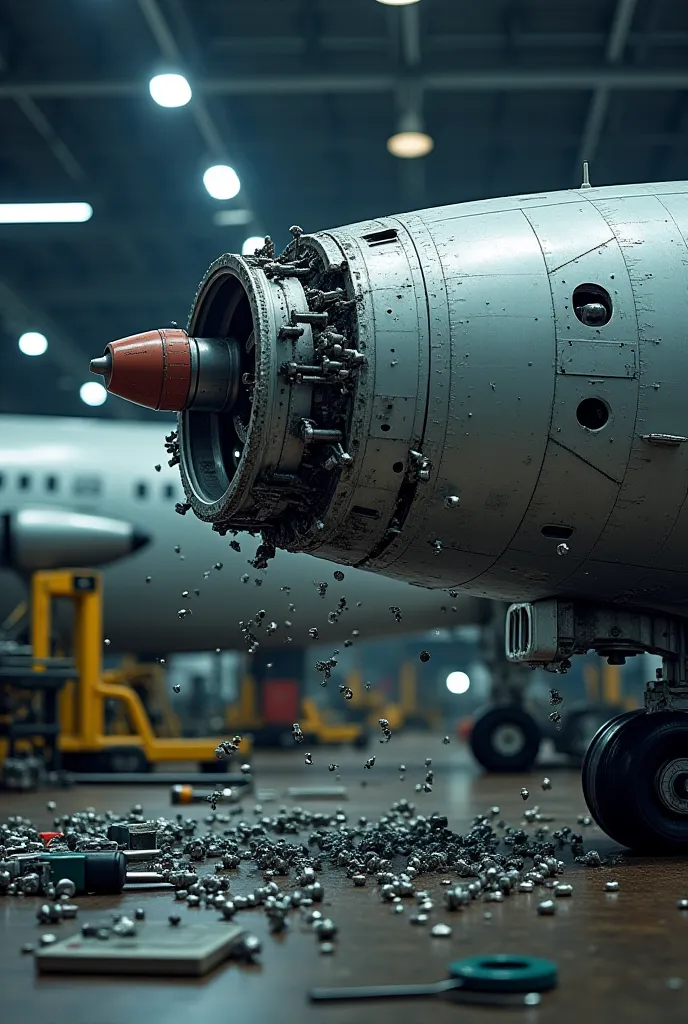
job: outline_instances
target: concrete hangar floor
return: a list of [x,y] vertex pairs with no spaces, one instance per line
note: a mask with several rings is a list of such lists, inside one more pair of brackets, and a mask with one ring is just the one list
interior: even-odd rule
[[[263,947],[252,963],[231,959],[197,980],[177,977],[138,978],[39,973],[25,943],[40,948],[40,935],[51,932],[59,940],[88,924],[112,927],[114,913],[134,920],[139,908],[150,922],[168,925],[170,915],[179,915],[178,931],[198,921],[221,930],[230,927],[217,909],[175,900],[173,889],[136,889],[109,896],[74,896],[78,918],[57,923],[36,922],[42,896],[0,897],[0,986],[5,1024],[41,1019],[48,1024],[119,1024],[132,1019],[184,1024],[199,1019],[301,1022],[410,1022],[496,1021],[507,1011],[501,1007],[455,1005],[447,998],[311,1003],[307,996],[312,987],[422,983],[442,980],[451,961],[500,953],[554,959],[559,975],[557,988],[542,994],[539,1006],[521,1009],[517,1017],[531,1024],[578,1024],[582,1021],[684,1022],[688,1013],[688,913],[676,904],[688,896],[684,859],[639,858],[624,852],[587,819],[577,770],[546,764],[523,776],[480,776],[457,741],[445,746],[440,735],[400,735],[367,751],[314,749],[310,766],[301,747],[287,753],[257,751],[254,761],[256,792],[242,798],[239,808],[217,806],[228,818],[208,825],[209,804],[171,808],[167,786],[96,786],[27,794],[2,794],[2,818],[28,817],[39,831],[55,828],[54,818],[89,808],[126,815],[139,803],[145,818],[197,818],[197,834],[222,834],[245,820],[260,861],[243,859],[238,867],[217,873],[212,857],[193,864],[200,876],[229,877],[229,900],[264,888],[272,843],[305,844],[310,855],[321,860],[322,901],[282,912],[289,926],[277,932],[265,905],[243,909],[238,897],[233,921],[258,937]],[[448,849],[454,866],[419,871],[396,904],[378,867],[365,874],[365,886],[351,880],[350,841],[320,847],[308,841],[326,820],[317,814],[331,816],[333,828],[377,828],[392,844],[378,846],[382,855],[409,842],[426,866],[432,849]],[[488,873],[483,890],[452,911],[445,893],[481,880],[462,876],[462,862],[479,860],[491,830],[476,821],[486,818],[500,841],[494,860],[518,865],[518,847],[529,850],[536,834],[556,846],[553,863],[564,861],[551,876],[541,855],[524,859],[521,877],[540,872],[531,892],[521,892],[518,879],[503,899],[493,897],[492,878],[503,879],[507,866]],[[346,799],[290,799],[284,795],[289,786],[333,786],[346,786]],[[271,879],[283,894],[306,893],[310,882],[300,863]],[[301,833],[279,831],[270,820],[299,805],[303,809]],[[406,849],[387,870],[397,876],[413,859]],[[574,858],[569,838],[582,834],[584,857]],[[580,862],[591,850],[600,853],[600,867]],[[431,932],[437,924],[449,925],[452,934],[436,936]],[[318,915],[335,926],[317,930]],[[431,771],[432,792],[421,790]],[[462,858],[455,832],[465,838]],[[563,846],[553,835],[567,829]],[[446,815],[448,831],[433,814]],[[367,771],[363,764],[373,755],[376,763]],[[554,904],[554,913],[541,912],[547,902]],[[545,775],[551,779],[551,789],[541,788]],[[333,820],[340,810],[347,822]],[[503,844],[508,834],[519,841]]]

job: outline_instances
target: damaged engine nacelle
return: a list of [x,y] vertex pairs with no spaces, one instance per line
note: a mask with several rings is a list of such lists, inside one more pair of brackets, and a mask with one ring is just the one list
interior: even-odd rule
[[[294,227],[292,244],[276,259],[270,242],[253,256],[225,255],[211,266],[198,291],[189,321],[183,387],[165,390],[167,408],[182,409],[172,462],[179,458],[188,504],[218,531],[262,531],[264,559],[277,545],[432,587],[458,587],[480,596],[531,601],[555,596],[659,608],[688,608],[688,498],[688,410],[683,387],[688,378],[686,261],[688,230],[688,183],[598,188],[448,206],[307,235]],[[159,357],[168,376],[182,364]]]
[[[228,415],[187,411],[180,416],[179,449],[184,486],[194,512],[220,529],[261,529],[268,552],[271,545],[309,552],[364,568],[380,568],[394,575],[393,563],[401,552],[394,546],[411,514],[427,503],[432,461],[417,451],[424,439],[429,376],[428,339],[420,334],[418,310],[426,304],[423,281],[414,247],[401,229],[374,230],[373,226],[357,240],[334,235],[300,236],[278,261],[267,255],[244,258],[225,256],[212,266],[199,290],[188,329],[195,335],[230,335],[242,349],[242,396]],[[424,541],[427,564],[414,574],[415,581],[438,586],[443,582],[433,547]],[[394,286],[379,287],[393,265]]]

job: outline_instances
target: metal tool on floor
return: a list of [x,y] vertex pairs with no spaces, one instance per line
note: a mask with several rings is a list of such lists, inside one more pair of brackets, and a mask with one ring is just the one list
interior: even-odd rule
[[309,798],[320,799],[344,799],[348,798],[347,786],[297,786],[295,787],[289,787],[286,792],[286,797],[297,799],[305,799]]
[[62,879],[70,879],[76,888],[75,895],[92,894],[114,894],[122,892],[125,887],[153,885],[171,887],[161,873],[150,871],[132,871],[128,869],[128,861],[144,859],[142,853],[154,856],[158,851],[121,851],[114,850],[91,852],[50,852],[21,854],[0,862],[2,869],[7,871],[11,879],[24,875],[37,869],[50,875],[48,880],[55,884]]
[[142,822],[123,822],[111,823],[107,830],[107,839],[116,842],[120,848],[131,850],[148,850],[155,849],[157,844],[158,823],[153,821],[144,821]]
[[[205,790],[201,792],[194,789],[193,785],[183,784],[172,785],[170,792],[170,800],[172,805],[188,805],[196,803],[210,802],[211,791]],[[243,793],[234,787],[224,786],[215,790],[216,804],[234,804],[239,802]]]
[[328,1001],[364,999],[443,996],[454,1002],[507,1007],[530,1007],[538,1005],[541,999],[540,993],[556,987],[558,980],[558,965],[550,960],[506,954],[497,954],[455,961],[449,964],[448,971],[449,976],[446,980],[427,984],[411,984],[334,988],[316,988],[309,992],[310,1001]]
[[240,789],[245,793],[252,792],[254,783],[252,775],[223,771],[203,772],[181,771],[170,772],[150,771],[148,772],[115,772],[99,773],[81,772],[67,773],[65,780],[67,784],[101,785],[111,785],[116,786],[141,784],[146,786],[161,785],[199,785],[210,786],[215,785]]

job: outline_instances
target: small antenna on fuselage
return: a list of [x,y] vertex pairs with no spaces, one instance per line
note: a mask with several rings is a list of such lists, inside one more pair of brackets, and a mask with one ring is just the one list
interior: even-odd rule
[[580,188],[590,188],[591,186],[589,178],[589,166],[588,161],[583,161],[582,170],[582,183]]

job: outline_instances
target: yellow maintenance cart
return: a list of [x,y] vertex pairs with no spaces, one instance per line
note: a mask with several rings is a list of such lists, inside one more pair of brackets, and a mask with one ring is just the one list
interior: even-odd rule
[[[131,656],[125,656],[116,668],[104,670],[103,681],[108,684],[124,685],[131,687],[140,698],[157,737],[182,737],[182,724],[172,708],[163,665],[156,662],[140,662]],[[130,728],[124,705],[118,704],[115,711],[109,718],[108,733],[129,734]]]
[[371,730],[378,734],[380,719],[387,720],[393,733],[399,732],[405,723],[401,706],[398,702],[388,700],[386,696],[379,691],[374,689],[366,690],[362,674],[357,668],[347,674],[346,681],[354,696],[346,705],[347,718],[353,722],[366,723]]
[[390,700],[378,691],[365,689],[360,671],[355,669],[347,675],[347,684],[355,695],[348,705],[347,712],[352,721],[367,722],[372,730],[377,730],[379,719],[386,719],[393,733],[407,727],[414,729],[438,729],[441,723],[439,714],[436,709],[423,706],[418,699],[418,679],[415,664],[410,661],[404,661],[399,667],[398,690],[398,698]]
[[[238,701],[227,709],[226,720],[228,731],[245,732],[250,734],[255,745],[261,745],[294,748],[292,729],[293,722],[298,722],[307,745],[340,745],[350,744],[360,748],[366,746],[369,738],[368,729],[360,722],[340,721],[327,709],[320,709],[312,698],[301,696],[301,679],[276,679],[265,682],[260,687],[252,675],[246,674],[240,682]],[[274,694],[279,694],[279,701],[275,698]]]
[[[67,681],[61,680],[57,703],[57,743],[63,767],[69,770],[98,772],[117,771],[143,771],[162,763],[196,762],[206,771],[224,770],[228,762],[216,759],[213,751],[226,737],[194,738],[160,737],[155,734],[141,699],[130,686],[108,680],[102,665],[102,583],[100,574],[86,569],[36,572],[32,577],[31,600],[31,642],[32,670],[29,690],[35,690],[39,674],[50,671],[52,608],[54,599],[69,599],[74,606],[73,662],[75,670]],[[118,711],[123,711],[129,726],[128,733],[122,734],[121,725],[115,733],[108,724],[122,718]],[[240,746],[240,756],[245,759],[251,748],[250,740],[245,739]],[[28,723],[22,734],[29,736],[31,727]],[[22,688],[18,677],[14,689]],[[62,666],[62,677],[70,671]]]
[[441,717],[437,709],[422,704],[418,698],[418,679],[416,665],[410,661],[406,661],[401,665],[399,679],[399,704],[403,723],[410,728],[419,728],[431,730],[439,729],[441,723]]

